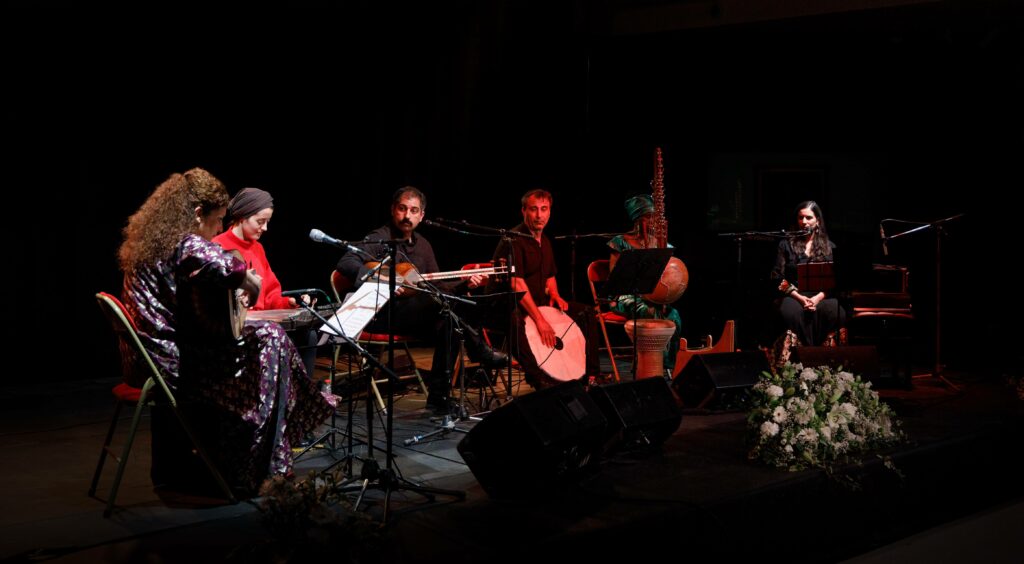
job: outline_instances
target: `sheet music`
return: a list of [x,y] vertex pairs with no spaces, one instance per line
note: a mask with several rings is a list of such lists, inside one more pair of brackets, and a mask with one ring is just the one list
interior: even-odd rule
[[370,283],[365,283],[349,296],[328,322],[320,328],[321,333],[334,336],[338,335],[335,328],[340,327],[344,334],[352,339],[356,338],[384,304],[388,302],[388,286],[384,284]]

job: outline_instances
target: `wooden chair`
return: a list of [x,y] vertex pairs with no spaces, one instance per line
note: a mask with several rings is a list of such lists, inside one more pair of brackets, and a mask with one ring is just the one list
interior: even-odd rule
[[[88,493],[89,497],[94,497],[106,458],[108,454],[118,462],[116,473],[107,501],[103,517],[109,517],[113,509],[118,491],[142,414],[145,408],[157,399],[169,405],[191,442],[194,449],[206,466],[229,502],[238,502],[220,473],[206,454],[179,409],[177,401],[151,357],[140,341],[134,324],[129,317],[123,304],[115,297],[106,293],[97,293],[96,297],[100,308],[110,323],[115,333],[122,342],[134,350],[137,355],[135,367],[145,370],[148,376],[141,390],[126,383],[119,384],[112,389],[116,402],[113,416],[101,450],[99,460]],[[135,409],[128,436],[119,458],[111,444],[119,420],[121,409],[126,405],[133,405]]]
[[[408,336],[394,335],[395,345],[402,348],[408,367],[400,367],[396,365],[396,373],[401,368],[411,368],[411,374],[399,376],[399,382],[415,379],[424,395],[428,396],[428,390],[415,362],[409,345],[414,339]],[[357,337],[356,342],[369,350],[374,349],[378,351],[378,359],[387,351],[389,340],[388,334],[364,331]],[[331,273],[331,287],[338,303],[342,303],[342,299],[354,285],[346,276],[336,270]],[[370,386],[381,412],[386,414],[386,406],[378,386],[388,382],[387,378],[370,378]],[[337,355],[334,360],[337,362]]]
[[614,377],[616,382],[622,381],[617,366],[613,346],[611,346],[607,328],[608,325],[615,325],[624,327],[627,318],[615,312],[609,311],[602,305],[603,301],[598,297],[596,284],[607,282],[610,271],[610,261],[606,259],[599,259],[590,263],[587,270],[587,276],[594,303],[594,310],[600,326],[605,346],[609,356]]
[[879,353],[883,356],[892,356],[896,362],[897,380],[901,380],[904,385],[909,385],[911,381],[912,363],[911,355],[907,353],[912,337],[912,326],[914,317],[909,289],[909,271],[906,267],[876,264],[872,268],[886,291],[851,291],[851,314],[848,322],[849,332],[849,340],[851,344],[873,344],[879,347]]
[[713,344],[712,337],[709,335],[705,337],[701,346],[694,348],[689,348],[688,343],[686,338],[680,338],[680,344],[672,376],[674,380],[680,373],[693,356],[700,354],[706,354],[736,352],[735,345],[735,324],[734,320],[726,320],[723,331],[718,342]]

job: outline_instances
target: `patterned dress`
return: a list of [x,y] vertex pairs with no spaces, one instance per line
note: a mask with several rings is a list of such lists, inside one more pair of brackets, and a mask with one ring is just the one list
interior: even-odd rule
[[[628,319],[634,319],[634,306],[636,310],[635,315],[637,319],[666,319],[671,321],[676,325],[676,330],[671,339],[668,348],[665,352],[664,367],[670,370],[674,367],[679,345],[679,340],[681,336],[681,318],[677,310],[670,306],[653,303],[631,295],[617,296],[609,310],[619,313]],[[616,252],[635,249],[622,235],[617,235],[608,241],[608,246]]]
[[154,265],[126,273],[122,297],[143,343],[183,405],[198,409],[204,424],[194,429],[228,482],[243,491],[255,492],[268,474],[285,474],[293,467],[291,447],[330,415],[332,408],[306,373],[295,346],[278,323],[247,320],[240,341],[203,335],[196,322],[202,312],[192,312],[190,297],[197,291],[226,291],[240,286],[245,277],[245,263],[223,251],[220,246],[192,233],[185,236],[170,256]]

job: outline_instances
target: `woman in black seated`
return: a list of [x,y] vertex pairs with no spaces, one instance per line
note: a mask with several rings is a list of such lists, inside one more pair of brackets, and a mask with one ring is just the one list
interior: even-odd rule
[[796,211],[796,228],[808,233],[779,241],[776,263],[771,275],[773,281],[778,282],[778,290],[782,295],[779,309],[786,331],[783,337],[787,345],[835,345],[837,334],[845,324],[845,315],[837,299],[823,291],[816,290],[808,291],[797,287],[797,265],[809,263],[833,263],[835,244],[829,240],[821,208],[813,201],[806,201],[799,204]]

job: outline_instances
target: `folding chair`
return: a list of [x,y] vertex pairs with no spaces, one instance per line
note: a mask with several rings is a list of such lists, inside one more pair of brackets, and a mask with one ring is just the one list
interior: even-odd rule
[[[394,335],[394,341],[396,346],[400,345],[404,351],[404,356],[413,373],[398,377],[399,381],[411,380],[415,378],[425,397],[428,395],[428,390],[415,362],[409,345],[414,339],[408,336]],[[357,337],[356,342],[367,349],[374,348],[378,350],[378,358],[386,351],[389,341],[387,334],[375,333],[364,331]],[[349,289],[355,285],[345,276],[336,270],[331,274],[331,287],[339,304],[343,303],[341,299]],[[381,412],[386,414],[386,406],[379,389],[379,384],[388,383],[388,378],[370,378],[370,385]],[[403,367],[396,366],[396,372]]]
[[611,345],[606,325],[616,325],[624,328],[627,318],[602,306],[605,302],[598,297],[596,283],[603,283],[607,281],[610,271],[610,261],[606,259],[599,259],[590,263],[587,270],[588,280],[594,302],[594,310],[599,323],[607,351],[609,356],[614,377],[616,382],[620,382],[620,376],[617,366],[613,347]]
[[[459,390],[459,379],[464,369],[477,378],[480,391],[480,397],[479,401],[481,410],[487,410],[491,402],[496,400],[496,393],[492,383],[500,380],[494,373],[497,368],[488,368],[479,363],[469,361],[463,367],[463,358],[460,354],[455,360],[452,372],[451,390]],[[473,270],[483,268],[489,268],[493,266],[493,262],[483,262],[479,263],[466,263],[459,270]],[[479,330],[484,341],[489,347],[494,348],[487,328],[480,327]],[[485,397],[484,389],[489,389],[490,397]],[[519,364],[513,360],[513,365],[515,368]],[[472,291],[468,295],[472,297]]]
[[[174,413],[188,437],[195,451],[201,458],[229,502],[237,503],[235,496],[221,475],[200,445],[180,411],[176,400],[156,365],[138,337],[135,325],[128,316],[124,305],[114,296],[103,292],[95,294],[99,305],[120,340],[128,346],[133,347],[138,355],[136,366],[146,366],[149,375],[141,389],[122,383],[114,387],[113,392],[116,400],[114,414],[100,453],[99,460],[87,495],[94,497],[106,458],[108,454],[119,462],[104,512],[104,517],[109,517],[113,509],[120,484],[143,411],[149,405],[162,393],[164,399]],[[135,405],[135,410],[128,436],[119,458],[111,445],[112,439],[119,420],[121,409],[126,404]]]

